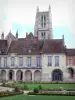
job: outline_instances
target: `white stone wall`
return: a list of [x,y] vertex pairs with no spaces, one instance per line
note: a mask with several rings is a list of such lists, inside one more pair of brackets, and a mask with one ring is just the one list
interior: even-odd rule
[[[46,80],[47,81],[52,81],[52,71],[55,69],[60,69],[63,73],[63,81],[66,81],[68,78],[68,74],[66,64],[66,58],[65,54],[50,54],[52,55],[43,54],[42,57],[42,81]],[[52,56],[52,66],[48,66],[48,56]],[[59,56],[59,66],[55,66],[55,56]]]

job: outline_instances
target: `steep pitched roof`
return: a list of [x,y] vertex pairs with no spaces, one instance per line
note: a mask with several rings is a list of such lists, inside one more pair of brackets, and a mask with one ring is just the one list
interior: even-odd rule
[[[8,53],[16,53],[20,55],[27,54],[25,55],[29,54],[31,55],[32,54],[40,54],[43,44],[43,41],[34,40],[36,41],[32,40],[22,39],[20,39],[18,40],[14,41],[16,40],[12,41],[12,42],[8,51]],[[28,51],[31,50],[31,52]]]
[[66,52],[67,56],[75,56],[75,49],[66,49]]
[[44,43],[42,52],[45,53],[65,53],[65,48],[63,43],[63,39],[52,39],[50,40],[45,40]]
[[51,54],[49,53],[65,53],[65,50],[62,39],[58,39],[44,40],[31,40],[27,39],[29,40],[25,39],[17,39],[19,40],[14,41],[16,40],[12,41],[12,42],[9,48],[8,53],[16,53],[20,55],[27,54],[31,54],[29,55],[33,54],[37,54],[44,53],[42,54],[46,53],[49,54],[47,53]]
[[7,50],[7,45],[8,47],[7,43],[7,40],[0,40],[0,55],[6,54]]

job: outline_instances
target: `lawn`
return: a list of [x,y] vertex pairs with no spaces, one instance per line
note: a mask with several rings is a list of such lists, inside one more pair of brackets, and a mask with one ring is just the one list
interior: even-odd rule
[[[66,89],[71,88],[75,89],[73,88],[75,88],[75,84],[40,84],[43,88],[50,88],[51,89],[58,88],[62,87]],[[38,87],[39,84],[34,84],[35,83],[31,84],[29,83],[27,84],[26,82],[26,86],[27,85],[29,89],[34,89],[32,88]],[[16,86],[24,86],[24,83],[15,83]]]
[[41,96],[37,95],[39,96],[35,96],[21,95],[15,95],[17,96],[4,97],[0,98],[0,100],[59,100],[57,99],[62,100],[68,100],[66,99],[71,100],[75,100],[75,96]]

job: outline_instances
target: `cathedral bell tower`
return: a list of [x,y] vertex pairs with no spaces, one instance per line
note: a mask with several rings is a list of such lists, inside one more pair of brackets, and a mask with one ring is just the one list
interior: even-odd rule
[[41,11],[43,12],[39,11],[39,7],[37,7],[36,16],[34,30],[34,35],[36,38],[37,36],[39,40],[44,39],[52,39],[52,22],[51,13],[51,9],[50,4],[48,10],[49,11]]

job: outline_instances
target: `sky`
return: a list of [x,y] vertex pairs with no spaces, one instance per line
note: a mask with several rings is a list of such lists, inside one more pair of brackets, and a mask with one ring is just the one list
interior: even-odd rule
[[48,11],[49,4],[51,5],[52,21],[52,26],[53,38],[60,39],[62,38],[62,34],[63,36],[64,34],[65,44],[67,47],[68,48],[75,48],[75,9],[74,11],[75,7],[75,0],[36,0],[38,1],[32,0],[0,0],[0,36],[3,31],[5,36],[9,33],[10,29],[11,31],[15,36],[17,30],[18,30],[19,36],[20,37],[24,37],[26,36],[26,32],[33,32],[34,34],[34,25],[35,23],[36,9],[38,5],[40,11]]

